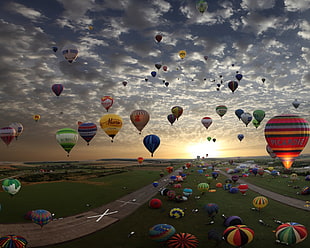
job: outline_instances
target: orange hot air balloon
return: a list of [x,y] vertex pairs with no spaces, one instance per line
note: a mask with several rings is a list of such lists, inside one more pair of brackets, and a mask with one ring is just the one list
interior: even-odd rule
[[300,117],[296,115],[280,115],[272,118],[266,123],[265,130],[265,138],[268,144],[272,150],[281,160],[283,165],[286,169],[290,169],[296,157],[300,156],[299,155],[307,144],[309,138],[310,132],[310,128],[308,123],[305,119]]
[[134,126],[138,129],[140,135],[143,129],[147,124],[150,118],[149,113],[147,111],[143,110],[134,110],[130,115],[130,119]]
[[40,121],[41,116],[36,114],[37,115],[33,115],[33,119],[37,122],[39,119]]
[[102,106],[107,110],[108,113],[109,108],[112,106],[114,101],[112,97],[110,96],[105,96],[101,98],[101,102]]
[[179,106],[176,106],[172,108],[171,110],[172,114],[176,117],[177,121],[178,119],[182,114],[183,112],[183,108]]
[[142,157],[138,157],[137,160],[139,164],[142,164],[144,160],[144,158]]

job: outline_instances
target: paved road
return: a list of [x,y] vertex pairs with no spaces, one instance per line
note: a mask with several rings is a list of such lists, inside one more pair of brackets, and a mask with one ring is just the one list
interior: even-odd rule
[[[156,188],[150,184],[117,200],[90,211],[71,216],[61,219],[55,220],[42,228],[38,225],[32,223],[12,224],[0,224],[0,231],[1,235],[14,234],[23,236],[28,242],[28,248],[47,246],[68,241],[79,238],[100,230],[118,221],[132,213],[158,193],[159,188],[165,187],[169,182],[168,178],[172,175],[178,174],[177,170],[172,173],[158,180],[159,186]],[[306,211],[310,211],[310,208],[305,206],[305,201],[291,198],[269,191],[248,183],[240,179],[238,183],[246,183],[249,185],[249,189],[254,191],[269,198]],[[232,176],[222,171],[220,173],[230,178]],[[106,212],[108,214],[99,219],[101,215]]]
[[[298,208],[306,211],[310,211],[310,207],[307,207],[308,204],[305,203],[305,201],[289,197],[273,192],[264,189],[252,184],[245,181],[240,178],[238,181],[238,183],[245,183],[248,185],[249,189],[269,198],[285,204],[290,206]],[[231,178],[231,174],[227,174],[226,172],[220,171],[220,173],[228,178]]]

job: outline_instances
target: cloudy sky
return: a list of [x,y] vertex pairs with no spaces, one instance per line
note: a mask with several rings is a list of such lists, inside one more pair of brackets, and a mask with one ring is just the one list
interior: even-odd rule
[[[155,134],[160,138],[161,143],[153,158],[193,158],[197,156],[221,157],[257,155],[267,155],[265,148],[264,127],[268,120],[277,114],[296,114],[310,121],[310,73],[309,69],[310,53],[310,0],[232,0],[207,1],[209,5],[207,11],[202,14],[196,8],[196,0],[166,0],[147,1],[134,0],[3,0],[0,4],[0,43],[2,48],[0,55],[0,127],[6,127],[15,121],[23,124],[24,132],[8,146],[1,140],[0,149],[0,161],[87,160],[106,158],[135,158],[139,156],[150,159],[150,154],[144,146],[142,140],[146,135]],[[68,157],[55,138],[56,131],[62,128],[78,129],[77,121],[95,123],[99,128],[89,147],[81,136]],[[114,103],[108,112],[122,116],[123,126],[112,142],[99,125],[99,119],[107,113],[100,101],[102,96],[114,97]],[[257,130],[251,123],[247,126],[235,116],[235,110],[240,108],[252,114],[255,109],[265,110],[266,116]],[[145,109],[150,115],[150,120],[140,136],[129,117],[131,112],[138,109]],[[69,63],[63,58],[62,51],[66,47],[76,47],[80,53],[74,63]],[[173,106],[181,106],[184,111],[182,116],[171,126],[167,119]],[[235,79],[236,72],[243,75],[234,94],[228,87],[228,82]],[[63,84],[64,90],[58,98],[50,88],[55,83]],[[228,111],[222,118],[214,111],[217,105],[227,105]],[[202,117],[212,117],[213,123],[207,130],[201,123]],[[167,71],[155,69],[156,63],[167,66]],[[301,105],[296,110],[291,103],[297,98]],[[177,53],[183,49],[188,53],[182,60]],[[36,123],[32,117],[35,113],[41,115],[41,119]],[[154,38],[158,33],[164,38],[158,43]],[[241,143],[237,138],[238,134],[245,135]],[[302,153],[310,153],[309,144]],[[216,138],[216,142],[208,141],[207,137]],[[151,71],[157,71],[156,77],[152,77]],[[52,46],[59,48],[57,52],[53,52]],[[169,82],[168,88],[163,82]],[[123,81],[129,82],[124,87]]]

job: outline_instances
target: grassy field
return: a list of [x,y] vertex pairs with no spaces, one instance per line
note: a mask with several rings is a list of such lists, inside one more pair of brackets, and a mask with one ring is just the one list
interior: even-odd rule
[[[260,211],[253,211],[252,199],[259,194],[249,190],[246,195],[230,193],[222,188],[216,188],[215,184],[219,182],[224,183],[227,178],[221,175],[216,180],[212,179],[210,186],[217,192],[207,192],[203,194],[196,188],[199,182],[210,182],[205,175],[212,172],[208,169],[200,175],[195,166],[186,171],[187,177],[182,183],[182,189],[177,189],[170,185],[166,188],[173,190],[181,196],[183,189],[187,187],[193,189],[193,193],[187,201],[179,202],[172,201],[158,193],[155,197],[162,201],[163,205],[160,209],[151,209],[147,203],[142,206],[133,214],[107,228],[88,236],[72,241],[48,247],[55,248],[75,248],[98,247],[125,248],[166,247],[165,243],[159,243],[149,238],[148,231],[154,224],[165,223],[174,226],[177,232],[188,232],[194,234],[199,239],[199,247],[233,247],[224,241],[217,243],[213,240],[208,240],[208,231],[215,229],[220,235],[225,229],[221,215],[229,216],[236,215],[240,217],[244,223],[255,231],[254,240],[245,247],[281,247],[282,245],[276,244],[274,231],[278,224],[273,220],[290,221],[297,222],[306,226],[310,223],[310,212],[296,209],[269,199],[269,204]],[[148,170],[138,169],[119,174],[77,182],[61,182],[26,185],[15,197],[10,197],[4,192],[0,193],[2,208],[0,215],[0,219],[2,223],[22,222],[24,213],[31,209],[45,208],[56,214],[57,218],[85,211],[89,209],[85,204],[91,204],[90,208],[102,205],[156,180],[159,176],[159,170]],[[250,182],[292,197],[301,198],[308,201],[308,196],[300,196],[295,193],[300,189],[292,187],[297,184],[301,187],[306,184],[302,177],[292,184],[289,178],[281,177],[272,178],[266,175],[262,176],[251,176],[244,179]],[[209,225],[211,219],[203,208],[206,203],[216,203],[219,207],[219,212],[215,218],[215,224]],[[175,207],[183,208],[185,216],[179,219],[169,218],[169,211]],[[310,247],[310,238],[294,246],[302,248]],[[184,163],[178,162],[174,167],[180,167]],[[135,232],[132,236],[128,237],[129,232]],[[259,220],[263,221],[266,225],[261,224]],[[238,186],[238,182],[232,185]]]

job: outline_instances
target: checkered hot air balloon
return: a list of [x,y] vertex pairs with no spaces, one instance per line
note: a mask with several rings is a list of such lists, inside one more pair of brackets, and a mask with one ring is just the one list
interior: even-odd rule
[[31,214],[32,221],[36,224],[40,225],[42,227],[52,221],[52,215],[49,211],[41,209],[37,210],[32,211],[32,216]]
[[282,224],[276,228],[275,233],[277,241],[278,242],[290,245],[299,243],[306,239],[308,233],[306,227],[300,224],[292,222]]
[[268,199],[266,197],[262,196],[258,196],[254,198],[252,204],[253,202],[254,207],[258,209],[259,210],[267,206],[268,204]]
[[254,231],[250,228],[245,225],[237,225],[233,226],[230,226],[224,230],[223,234],[223,238],[224,238],[226,242],[233,246],[238,247],[240,247],[249,243],[253,240],[254,236]]
[[25,248],[28,242],[24,237],[17,235],[7,235],[0,238],[0,247],[3,248]]
[[265,138],[268,144],[276,155],[278,157],[281,159],[283,165],[286,169],[290,169],[296,157],[300,156],[299,155],[307,144],[309,138],[310,132],[310,128],[308,123],[305,119],[300,117],[296,115],[280,115],[272,118],[266,123],[265,130]]
[[188,233],[180,233],[173,235],[167,242],[167,246],[170,248],[197,248],[199,243],[197,237],[192,234]]

